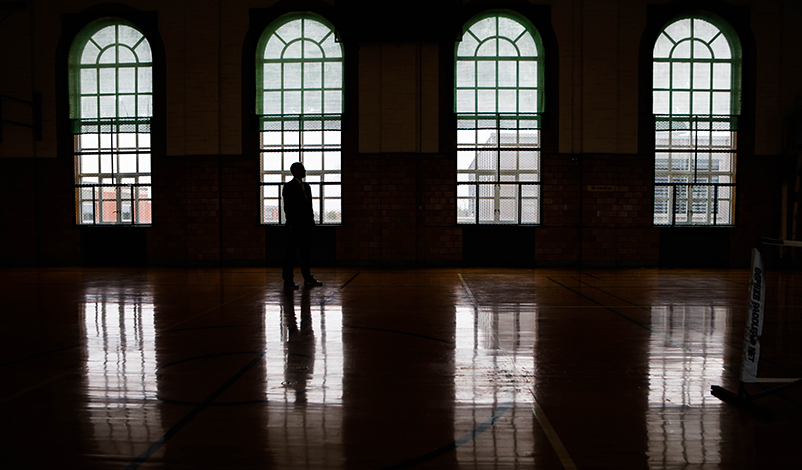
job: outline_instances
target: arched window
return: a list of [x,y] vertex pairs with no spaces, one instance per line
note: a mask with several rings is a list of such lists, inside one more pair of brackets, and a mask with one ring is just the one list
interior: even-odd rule
[[508,13],[496,13],[477,18],[467,23],[461,40],[456,47],[455,84],[455,104],[458,124],[457,199],[458,222],[472,224],[540,224],[540,150],[541,146],[540,117],[543,110],[543,49],[538,31],[526,21]]
[[311,186],[316,221],[321,224],[341,224],[341,121],[343,106],[343,54],[341,45],[337,42],[333,28],[323,19],[310,14],[284,16],[272,24],[263,32],[257,47],[256,67],[257,83],[257,113],[260,117],[261,148],[262,222],[266,224],[281,224],[284,218],[280,195],[282,183],[292,179],[290,164],[301,161],[307,170],[306,182]]
[[78,34],[71,47],[69,61],[70,99],[70,111],[74,141],[77,223],[82,224],[151,224],[151,136],[150,129],[152,113],[152,59],[150,46],[146,38],[135,26],[121,19],[107,18],[89,24]]
[[740,112],[740,87],[741,65],[740,45],[737,37],[724,22],[710,18],[684,17],[673,21],[662,30],[655,43],[653,53],[653,111],[656,121],[655,144],[655,185],[654,224],[659,225],[730,225],[734,224],[735,172],[737,141],[737,116]]

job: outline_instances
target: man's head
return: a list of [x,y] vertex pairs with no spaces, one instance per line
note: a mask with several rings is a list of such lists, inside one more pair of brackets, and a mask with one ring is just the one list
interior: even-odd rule
[[299,179],[303,179],[306,175],[305,168],[301,162],[296,162],[291,165],[290,169],[291,173],[295,178]]

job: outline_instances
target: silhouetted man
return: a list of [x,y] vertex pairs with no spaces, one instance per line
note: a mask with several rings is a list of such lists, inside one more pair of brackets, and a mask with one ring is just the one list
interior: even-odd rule
[[310,271],[311,238],[315,223],[311,190],[308,184],[303,181],[306,175],[305,169],[302,163],[296,162],[291,165],[290,170],[294,178],[284,185],[282,195],[284,203],[284,210],[286,217],[286,228],[287,238],[283,269],[284,287],[290,289],[298,289],[298,285],[294,283],[293,274],[295,253],[299,251],[302,276],[303,275],[305,286],[322,286],[321,282],[313,277]]

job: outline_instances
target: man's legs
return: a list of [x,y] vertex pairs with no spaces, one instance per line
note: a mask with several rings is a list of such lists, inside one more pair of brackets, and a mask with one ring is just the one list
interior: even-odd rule
[[306,286],[319,286],[323,284],[314,278],[310,271],[311,259],[311,251],[312,229],[288,227],[286,247],[283,269],[283,278],[286,285],[294,284],[293,277],[295,253],[299,251],[301,272]]

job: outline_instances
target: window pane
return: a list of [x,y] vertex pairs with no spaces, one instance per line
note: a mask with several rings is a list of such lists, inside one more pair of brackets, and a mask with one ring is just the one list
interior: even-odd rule
[[323,41],[322,45],[323,51],[326,58],[342,58],[342,49],[340,44],[335,41],[335,37],[333,33],[332,33]]
[[140,64],[144,63],[148,63],[152,61],[151,50],[149,44],[146,40],[140,43],[134,50]]
[[521,35],[526,29],[520,23],[509,18],[499,17],[498,20],[498,35],[504,37],[512,39],[517,37]]
[[661,34],[658,38],[655,44],[653,55],[656,58],[665,58],[669,57],[670,53],[673,48],[674,44],[665,34]]
[[493,113],[497,112],[496,90],[487,90],[481,89],[477,91],[478,99],[478,112],[483,113]]
[[338,91],[327,91],[323,92],[324,98],[324,107],[321,112],[328,114],[340,114],[342,111],[342,95],[341,91],[337,90]]
[[137,107],[137,116],[142,117],[149,117],[153,115],[152,110],[152,95],[146,94],[141,94],[136,98],[138,98]]
[[479,44],[479,42],[471,35],[466,35],[463,36],[461,41],[458,46],[457,55],[459,57],[472,57],[476,55],[476,50]]
[[517,62],[513,61],[500,61],[498,64],[498,85],[501,87],[512,87],[517,86]]
[[726,39],[723,34],[717,37],[710,45],[714,53],[716,59],[727,59],[731,58],[731,53],[729,45]]
[[337,62],[333,63],[329,62],[326,63],[324,68],[325,76],[325,88],[342,88],[342,62]]
[[672,101],[671,114],[690,114],[690,93],[683,91],[677,91],[673,92],[671,97]]
[[510,42],[506,40],[500,39],[498,42],[498,57],[517,57],[518,53],[517,48]]
[[699,62],[693,64],[693,88],[696,90],[705,90],[711,88],[711,63],[697,63]]
[[118,56],[116,62],[119,64],[136,64],[137,60],[132,50],[126,47],[118,46],[117,51]]
[[301,92],[284,92],[283,95],[284,101],[283,105],[282,114],[300,114],[302,110],[301,107]]
[[305,59],[314,58],[323,58],[323,52],[318,44],[311,41],[303,41],[304,51],[303,51]]
[[713,64],[713,88],[721,90],[723,89],[726,90],[731,89],[732,85],[731,78],[731,67],[729,63],[722,64]]
[[496,87],[496,63],[488,61],[477,62],[477,86],[482,87]]
[[301,89],[301,63],[285,63],[283,66],[283,77],[282,88],[287,89]]
[[513,113],[517,111],[518,105],[517,98],[517,94],[516,90],[512,89],[513,90],[498,90],[498,111],[502,113]]
[[498,41],[495,39],[488,39],[482,43],[479,47],[477,51],[477,56],[482,57],[494,57],[498,55]]
[[654,62],[653,67],[653,87],[663,89],[669,88],[670,84],[670,64],[667,62]]
[[533,113],[537,112],[538,108],[537,95],[537,90],[529,89],[523,89],[519,91],[519,112],[526,113]]
[[694,59],[708,59],[712,58],[712,54],[709,47],[704,43],[700,41],[693,41],[693,49]]
[[135,95],[124,95],[119,97],[118,106],[118,112],[117,117],[137,117]]
[[693,104],[692,113],[697,115],[704,114],[710,114],[710,92],[693,92]]
[[729,115],[731,112],[731,96],[729,92],[713,92],[712,114],[721,115]]
[[100,96],[100,117],[105,118],[112,118],[117,116],[116,101],[117,96]]
[[516,43],[521,57],[538,57],[538,52],[537,47],[532,35],[527,32]]
[[95,44],[91,43],[87,43],[84,49],[81,59],[81,64],[96,64],[97,60],[100,50]]
[[473,113],[477,111],[475,100],[475,92],[472,88],[468,90],[457,90],[456,96],[457,106],[457,113]]
[[150,93],[152,90],[152,69],[149,67],[138,67],[137,70],[137,92],[144,93]]

